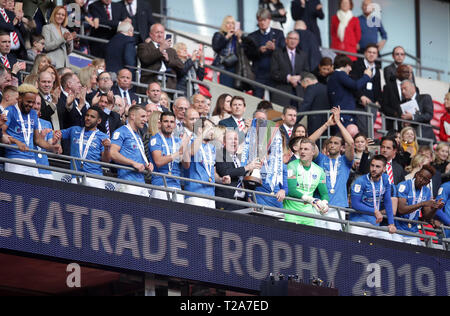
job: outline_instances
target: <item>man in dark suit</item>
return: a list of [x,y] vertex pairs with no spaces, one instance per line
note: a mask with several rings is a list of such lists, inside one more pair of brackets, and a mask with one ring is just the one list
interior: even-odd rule
[[[163,25],[159,24],[152,24],[150,31],[150,40],[138,45],[137,55],[141,62],[142,68],[154,71],[167,73],[170,74],[175,75],[175,77],[166,77],[166,87],[170,89],[175,89],[177,81],[176,78],[176,73],[184,68],[184,64],[178,56],[175,50],[171,48],[172,40],[170,39],[165,39],[165,29]],[[161,82],[163,79],[162,75],[155,74],[153,73],[143,72],[141,78],[141,83]]]
[[[365,49],[364,54],[364,59],[358,59],[353,62],[352,69],[350,75],[354,80],[358,80],[364,76],[364,71],[369,67],[372,71],[372,76],[369,82],[367,82],[365,86],[354,93],[356,101],[357,101],[356,110],[365,112],[370,110],[374,116],[373,122],[375,122],[377,115],[377,108],[371,107],[368,105],[372,103],[380,105],[382,98],[380,69],[376,66],[376,60],[378,57],[378,48],[376,44],[368,44]],[[368,130],[368,124],[367,117],[358,117],[357,124],[360,132],[364,133],[365,135],[369,135]]]
[[[239,145],[239,137],[237,132],[233,130],[227,130],[224,136],[224,147],[223,151],[217,153],[216,162],[216,171],[223,180],[225,185],[226,184],[232,187],[242,187],[242,181],[247,172],[251,172],[256,168],[261,168],[261,164],[255,161],[250,163],[244,167],[240,167],[240,160],[237,154],[237,152]],[[239,191],[217,187],[215,192],[216,196],[223,197],[228,199],[245,201],[245,195],[239,194]],[[242,207],[235,204],[216,201],[216,208],[226,210],[235,210],[242,209]]]
[[65,128],[64,124],[65,106],[60,107],[57,101],[53,98],[52,93],[53,83],[54,81],[52,76],[48,71],[39,73],[37,82],[38,86],[39,93],[41,97],[41,118],[52,123],[53,130],[60,130]]
[[[329,100],[328,97],[327,86],[319,82],[317,78],[313,74],[309,73],[304,75],[301,82],[302,85],[305,90],[304,97],[303,101],[298,109],[298,112],[303,112],[323,110],[330,110]],[[315,131],[321,127],[327,120],[327,115],[309,115],[307,119],[307,123],[308,135],[311,135]],[[302,118],[298,117],[298,122]]]
[[285,135],[285,144],[287,148],[292,135],[293,129],[297,121],[297,108],[293,106],[286,106],[285,108],[284,106],[282,117],[283,123],[280,127],[280,132]]
[[[383,89],[381,106],[381,110],[385,115],[390,117],[401,118],[402,110],[401,112],[400,104],[405,101],[401,91],[401,82],[410,78],[411,70],[409,66],[405,65],[399,65],[396,70],[396,76],[387,81]],[[392,120],[386,119],[386,130],[390,130],[394,129],[394,121]],[[401,127],[400,123],[397,127],[398,131]]]
[[135,37],[137,44],[144,42],[148,37],[148,33],[151,27],[155,22],[152,15],[152,9],[149,1],[141,0],[124,0],[122,3],[126,10],[129,18],[131,18],[134,29],[140,34]]
[[386,136],[381,139],[380,148],[380,153],[387,159],[386,172],[388,175],[390,183],[397,185],[404,180],[407,173],[404,169],[399,163],[394,160],[397,154],[398,148],[398,144],[394,137]]
[[[100,0],[93,3],[89,6],[89,12],[92,16],[93,19],[98,18],[100,24],[108,26],[106,27],[100,27],[96,29],[92,29],[91,36],[96,37],[103,39],[109,40],[113,37],[120,22],[124,21],[131,23],[131,19],[127,18],[127,13],[122,3],[112,3],[112,0]],[[104,58],[105,56],[105,47],[103,43],[91,42],[90,44],[91,54],[97,57]]]
[[17,59],[15,55],[11,53],[11,42],[10,35],[9,33],[4,31],[0,31],[0,61],[2,65],[6,68],[13,70],[14,65],[17,63]]
[[88,109],[86,101],[86,88],[82,86],[79,78],[77,74],[71,73],[67,73],[61,77],[61,93],[58,102],[58,108],[65,108],[64,121],[64,129],[69,128],[73,126],[84,126],[84,117]]
[[[297,49],[297,45],[299,44],[299,35],[295,30],[288,33],[286,40],[286,47],[274,51],[271,62],[271,77],[275,84],[275,88],[285,92],[299,97],[303,97],[303,87],[299,84],[303,74],[310,71],[308,57],[303,51]],[[295,101],[286,97],[273,93],[272,102],[283,106],[292,105],[297,106],[297,101]]]
[[119,71],[117,75],[117,84],[112,87],[113,94],[120,96],[123,100],[125,105],[130,105],[137,104],[139,100],[138,96],[132,91],[132,74],[130,70],[124,68]]
[[[392,56],[394,60],[394,62],[388,66],[385,67],[383,71],[384,71],[384,77],[386,82],[390,80],[395,80],[396,75],[398,66],[403,64],[404,61],[406,57],[406,53],[403,47],[401,46],[395,46],[392,52]],[[411,69],[410,77],[406,79],[408,79],[415,81],[414,75],[412,71],[412,67],[409,66]]]
[[117,33],[109,42],[106,47],[105,64],[106,62],[106,70],[110,72],[115,72],[115,73],[128,66],[136,67],[136,45],[134,35],[133,33],[134,29],[131,23],[123,22],[118,26]]
[[245,98],[238,96],[234,96],[231,101],[231,116],[228,118],[220,121],[218,124],[225,127],[234,129],[238,131],[239,139],[240,144],[244,139],[248,129],[250,122],[245,120],[243,116],[245,112],[246,107]]
[[[401,85],[401,90],[406,102],[413,100],[417,102],[418,107],[418,111],[414,113],[408,112],[403,111],[401,118],[405,120],[410,120],[413,127],[415,122],[427,124],[430,124],[434,114],[434,105],[431,96],[427,94],[418,94],[416,88],[415,84],[409,80],[404,80]],[[421,126],[421,133],[422,138],[429,140],[428,142],[419,140],[419,143],[426,144],[432,142],[436,142],[435,135],[431,126]]]
[[[255,81],[270,86],[272,85],[272,80],[270,75],[272,55],[276,48],[285,48],[285,38],[283,32],[279,30],[270,27],[271,21],[271,14],[269,10],[265,9],[260,9],[257,14],[258,30],[248,35],[247,40],[243,44],[246,55],[252,62],[252,69],[255,75]],[[259,98],[264,98],[264,89],[255,87],[253,95]]]
[[26,59],[26,48],[25,44],[24,37],[27,33],[27,31],[22,21],[22,16],[18,16],[12,11],[8,10],[3,7],[0,7],[0,29],[10,34],[12,39],[11,48],[11,53],[17,58]]
[[324,19],[325,16],[323,10],[322,11],[323,6],[320,2],[320,0],[293,0],[291,3],[291,10],[292,18],[296,21],[301,20],[305,22],[308,29],[313,32],[317,39],[319,45],[322,45],[320,32],[319,28],[317,24],[317,19]]
[[315,69],[319,66],[322,56],[320,49],[320,46],[316,37],[311,31],[307,29],[306,24],[302,21],[297,21],[294,27],[295,31],[300,35],[300,41],[297,48],[304,52],[308,55],[309,64],[311,71]]

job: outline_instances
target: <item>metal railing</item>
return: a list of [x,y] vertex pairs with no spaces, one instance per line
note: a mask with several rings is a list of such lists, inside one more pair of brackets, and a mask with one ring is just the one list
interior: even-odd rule
[[[9,163],[25,166],[32,168],[37,168],[65,174],[69,174],[77,178],[77,183],[86,184],[86,179],[91,178],[101,180],[108,182],[130,185],[153,190],[157,190],[166,192],[169,201],[176,201],[177,195],[181,195],[202,198],[242,206],[243,209],[248,208],[256,210],[249,214],[264,214],[265,210],[280,213],[280,217],[270,216],[278,220],[282,219],[282,214],[289,214],[323,221],[327,221],[341,224],[344,232],[349,232],[351,226],[367,228],[373,230],[387,232],[387,227],[374,226],[368,223],[354,222],[343,219],[338,219],[315,214],[306,213],[284,209],[258,204],[255,202],[246,202],[182,190],[182,189],[171,188],[167,186],[167,179],[169,178],[182,181],[199,183],[205,185],[222,188],[230,190],[246,192],[256,201],[256,195],[260,195],[274,198],[275,195],[221,184],[208,182],[155,172],[151,172],[151,176],[159,176],[163,178],[164,186],[159,186],[131,181],[100,175],[92,174],[77,170],[73,170],[38,164],[17,160],[0,157],[0,162]],[[102,167],[122,169],[137,172],[134,168],[115,164],[96,161],[70,156],[66,156],[48,152],[30,149],[29,151],[37,154],[41,154],[62,159],[67,159],[73,162],[80,161],[101,165]],[[424,239],[427,247],[433,247],[433,241],[439,241],[438,237],[406,231],[397,231],[398,234]],[[330,205],[330,207],[348,214],[361,212],[348,208],[339,207]],[[427,225],[427,222],[417,221],[395,217],[395,220],[414,224]],[[450,229],[450,227],[442,225],[440,230],[432,229],[425,230],[435,233],[443,233],[445,237],[444,229]],[[444,246],[445,250],[449,250],[450,239],[444,238],[440,240]],[[17,146],[13,145],[0,144],[0,147],[8,148],[17,150]],[[303,200],[298,199],[287,196],[284,200],[289,200],[304,203]]]
[[[430,143],[431,144],[432,144],[436,141],[433,139],[423,137],[422,127],[425,127],[434,129],[439,130],[439,128],[430,124],[423,123],[409,120],[405,120],[400,118],[392,117],[381,114],[382,122],[382,127],[386,127],[386,120],[388,120],[393,121],[395,130],[400,131],[402,128],[402,123],[406,123],[415,128],[417,136],[417,140]],[[389,131],[383,130],[379,130],[380,133],[386,134]]]

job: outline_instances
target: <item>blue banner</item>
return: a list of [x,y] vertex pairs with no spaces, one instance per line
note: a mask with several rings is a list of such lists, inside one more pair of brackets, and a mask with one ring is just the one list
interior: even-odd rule
[[80,263],[85,262],[206,282],[244,289],[259,290],[261,281],[267,279],[269,274],[298,275],[300,279],[307,280],[317,277],[337,288],[340,295],[450,295],[450,260],[448,252],[417,247],[338,232],[330,231],[246,215],[235,214],[124,194],[93,189],[71,184],[57,183],[40,179],[33,179],[4,173],[0,177],[0,248],[66,259]]

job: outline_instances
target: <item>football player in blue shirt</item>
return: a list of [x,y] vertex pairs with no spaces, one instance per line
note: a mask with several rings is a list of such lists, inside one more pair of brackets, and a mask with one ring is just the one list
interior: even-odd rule
[[[443,203],[445,204],[443,209],[438,211],[436,215],[439,221],[443,222],[446,226],[450,226],[449,220],[450,214],[450,182],[446,182],[439,188],[438,195],[436,198],[438,201],[442,199]],[[450,229],[446,229],[444,230],[445,236],[446,238],[450,238]]]
[[[388,223],[388,230],[389,234],[394,234],[397,230],[394,224],[394,219],[391,198],[391,186],[387,174],[385,174],[387,161],[385,157],[381,155],[375,155],[370,162],[370,173],[362,176],[355,180],[351,190],[351,198],[352,208],[360,212],[356,213],[350,213],[349,217],[350,221],[367,223],[378,227],[383,219],[382,210],[384,209],[387,215]],[[386,232],[357,226],[350,226],[350,232],[356,234],[386,239],[392,239],[391,235],[386,234]]]
[[[215,163],[216,157],[215,146],[209,142],[214,138],[214,124],[210,121],[204,118],[202,118],[197,120],[194,126],[194,136],[192,141],[190,147],[183,156],[182,165],[184,169],[184,176],[187,178],[211,183],[215,183]],[[194,182],[186,181],[184,189],[187,191],[201,193],[206,195],[215,196],[215,190],[214,186]],[[215,208],[215,201],[207,199],[188,196],[186,196],[184,201],[188,204],[212,208]]]
[[[444,207],[443,199],[438,200],[432,199],[432,195],[431,191],[427,186],[430,182],[436,170],[431,165],[424,165],[420,171],[416,173],[415,178],[399,183],[398,188],[398,204],[397,217],[418,221],[421,213],[424,221],[431,221],[438,210]],[[411,222],[396,221],[396,225],[400,231],[401,230],[415,233],[419,233],[418,224],[410,223]],[[396,241],[416,245],[422,245],[421,241],[419,237],[415,237],[397,234],[394,239]]]
[[[322,168],[325,172],[329,198],[329,206],[336,206],[345,208],[349,207],[348,202],[347,183],[353,163],[354,155],[354,140],[341,121],[340,116],[340,107],[331,109],[333,114],[326,123],[317,130],[309,137],[312,141],[316,142],[320,137],[329,127],[337,125],[342,136],[332,136],[328,141],[326,148],[327,155],[322,154],[316,146],[316,153],[314,162]],[[334,230],[342,230],[341,224],[335,222],[323,221],[316,221],[317,226]],[[330,207],[327,214],[325,216],[338,219],[345,219],[345,214],[332,207]],[[341,150],[345,147],[345,154],[341,156]]]
[[[118,178],[120,179],[142,183],[145,183],[144,171],[153,171],[153,164],[148,161],[145,151],[142,139],[139,133],[139,130],[143,129],[148,120],[147,119],[147,111],[142,107],[134,104],[128,111],[128,123],[115,131],[113,135],[111,147],[111,156],[114,161],[119,164],[133,167],[136,171],[132,171],[118,168]],[[132,185],[121,184],[118,189],[123,192],[148,197],[149,195],[148,189]]]
[[[111,162],[111,156],[110,151],[111,143],[107,135],[96,128],[101,121],[102,110],[97,106],[93,106],[88,109],[84,117],[85,127],[73,126],[67,129],[61,130],[61,138],[70,140],[70,155],[74,157],[95,161]],[[97,175],[103,175],[102,167],[98,164],[75,160],[75,164],[71,162],[71,169]],[[87,177],[86,181],[86,185],[103,189],[105,189],[105,182],[102,180]],[[72,176],[72,182],[76,184],[76,179]]]
[[[34,153],[28,151],[29,148],[34,149],[35,145],[47,150],[57,153],[61,152],[61,146],[57,143],[59,139],[56,136],[51,143],[47,142],[38,131],[38,119],[36,111],[32,109],[35,104],[38,91],[34,86],[27,84],[22,84],[18,89],[19,94],[18,105],[7,107],[7,121],[2,127],[3,133],[8,135],[10,142],[17,145],[19,149],[6,149],[5,153],[6,158],[18,160],[35,164],[36,162]],[[23,174],[39,177],[38,169],[9,163],[5,163],[5,171]]]
[[[176,116],[171,112],[163,112],[160,118],[161,132],[152,137],[150,141],[150,151],[155,167],[155,172],[181,177],[181,159],[183,155],[183,148],[185,148],[190,138],[186,136],[183,138],[185,146],[182,146],[182,139],[174,136],[174,130],[176,126]],[[171,188],[181,189],[180,180],[168,177],[166,179],[167,186]],[[152,197],[167,200],[167,193],[163,191],[153,190],[152,193]],[[152,185],[164,186],[163,178],[160,176],[153,175],[151,181]],[[177,194],[176,202],[184,203],[184,196]]]

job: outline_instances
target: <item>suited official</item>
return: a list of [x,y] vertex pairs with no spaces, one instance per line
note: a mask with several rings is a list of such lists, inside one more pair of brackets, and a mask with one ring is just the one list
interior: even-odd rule
[[124,6],[128,16],[131,19],[134,29],[140,34],[135,36],[137,44],[144,42],[148,36],[148,32],[150,28],[155,22],[153,18],[153,14],[150,2],[145,0],[123,0],[122,4]]
[[238,131],[239,143],[242,143],[248,130],[249,124],[251,122],[244,120],[244,115],[246,107],[245,98],[238,96],[234,96],[231,101],[231,116],[223,120],[219,121],[219,125],[223,126],[229,129],[233,129]]
[[[300,41],[299,34],[295,31],[290,31],[286,39],[286,47],[275,50],[272,56],[270,73],[276,88],[287,93],[300,97],[303,97],[304,92],[300,82],[303,74],[310,71],[309,63],[307,54],[296,48]],[[273,92],[273,97],[270,101],[282,106],[293,105],[297,105],[298,102]]]
[[[406,57],[406,52],[402,46],[395,46],[392,52],[392,56],[394,60],[394,62],[384,68],[383,73],[384,71],[384,78],[386,82],[390,80],[395,80],[396,75],[398,67],[403,64],[404,61]],[[406,78],[415,82],[415,78],[411,67],[411,73],[409,78]]]
[[[381,79],[380,69],[376,63],[376,59],[378,58],[378,47],[374,44],[370,44],[366,46],[363,59],[360,58],[353,62],[352,66],[352,70],[349,75],[355,80],[360,80],[364,75],[364,71],[369,67],[372,71],[372,76],[369,82],[368,82],[359,90],[355,91],[354,95],[357,102],[356,109],[357,111],[366,112],[370,112],[374,115],[373,119],[373,123],[375,122],[377,115],[377,109],[369,106],[369,103],[380,104],[382,100]],[[364,133],[365,135],[369,135],[368,124],[368,117],[364,116],[357,116],[357,124],[360,132]]]
[[124,100],[124,104],[132,105],[133,103],[136,104],[138,103],[139,99],[135,92],[132,91],[132,72],[124,67],[118,72],[117,77],[117,82],[113,85],[112,90],[114,94],[120,96]]
[[[305,90],[304,99],[298,109],[298,112],[318,111],[323,110],[330,110],[331,108],[328,97],[327,86],[319,82],[317,78],[313,74],[309,73],[305,74],[301,81],[302,86]],[[307,125],[308,135],[311,135],[324,124],[325,124],[328,118],[326,114],[320,115],[308,115],[307,120]],[[298,117],[299,122],[303,117]]]
[[[261,164],[257,162],[252,162],[243,168],[240,162],[240,158],[237,152],[239,145],[239,137],[237,132],[232,130],[227,130],[224,136],[224,150],[217,153],[216,162],[216,172],[221,178],[229,176],[229,183],[222,183],[232,187],[242,187],[242,181],[247,172],[251,172],[256,168],[261,168]],[[239,194],[239,191],[217,187],[216,188],[215,195],[219,197],[235,200],[245,201],[245,194]],[[235,210],[242,209],[243,207],[235,204],[217,201],[216,202],[216,208],[226,210]]]
[[24,37],[27,33],[24,23],[20,20],[14,26],[14,20],[16,16],[14,12],[0,7],[0,30],[10,33],[14,33],[17,35],[16,40],[16,44],[12,43],[12,47],[11,52],[17,58],[26,59],[26,49]]
[[[113,37],[120,22],[124,21],[131,22],[127,15],[127,13],[122,3],[114,2],[113,4],[111,0],[99,0],[91,4],[90,4],[88,9],[93,19],[98,18],[100,24],[109,26],[108,28],[104,27],[100,27],[91,30],[91,37],[97,37],[103,39],[109,40]],[[104,58],[105,56],[105,44],[97,42],[91,42],[90,44],[91,54],[97,57]]]
[[[273,82],[270,75],[272,55],[275,49],[285,47],[285,39],[284,34],[282,31],[270,27],[271,21],[271,14],[269,10],[265,9],[260,9],[257,14],[258,27],[259,29],[249,34],[243,44],[245,53],[252,62],[252,69],[255,76],[255,81],[267,85],[271,86]],[[259,98],[264,98],[264,89],[256,87],[255,86],[253,95]]]
[[41,97],[41,118],[52,123],[53,130],[60,130],[65,128],[64,124],[65,106],[58,106],[58,101],[53,99],[52,93],[53,83],[53,79],[52,75],[48,71],[39,73],[37,82],[38,86],[39,93]]
[[294,27],[295,31],[299,34],[300,38],[300,43],[299,41],[298,47],[301,51],[305,52],[308,56],[309,64],[311,71],[312,71],[318,67],[322,58],[322,54],[320,49],[320,45],[314,33],[309,30],[306,25],[303,21],[297,21]]
[[417,129],[421,127],[421,137],[429,140],[428,142],[419,140],[419,144],[427,144],[436,142],[436,138],[431,126],[423,126],[419,127],[414,125],[414,122],[424,123],[430,125],[433,118],[434,112],[434,105],[431,96],[428,94],[418,94],[416,88],[415,84],[409,80],[404,80],[401,85],[402,93],[406,100],[404,101],[416,100],[418,105],[419,109],[415,114],[407,113],[402,113],[401,118],[405,120],[410,120],[413,127],[415,127],[418,135]]
[[308,28],[315,36],[320,46],[322,43],[320,32],[317,22],[317,18],[323,20],[325,16],[323,10],[323,6],[320,2],[320,0],[296,0],[291,2],[291,12],[292,18],[296,21],[300,20],[304,21]]
[[4,31],[0,31],[0,61],[1,63],[4,67],[12,70],[14,65],[17,63],[17,59],[15,55],[11,53],[11,42],[10,35],[9,33]]
[[282,117],[281,115],[282,120],[282,124],[280,127],[280,133],[284,134],[284,136],[285,146],[288,147],[290,139],[291,139],[293,131],[293,129],[297,121],[297,108],[293,106],[286,106],[285,108],[284,106]]
[[[175,49],[171,48],[171,39],[165,40],[165,29],[163,25],[159,24],[153,24],[150,30],[150,40],[138,45],[137,55],[141,62],[141,68],[166,73],[176,76],[174,77],[170,76],[166,77],[166,87],[170,89],[175,89],[177,84],[176,73],[184,68],[184,64],[178,56]],[[141,80],[142,83],[161,82],[163,79],[162,75],[142,71]]]
[[[122,22],[118,27],[117,34],[113,36],[106,46],[106,56],[105,54],[106,71],[116,73],[127,66],[136,67],[136,44],[133,32],[134,32],[133,26],[128,22]],[[130,70],[134,71],[131,67]]]

